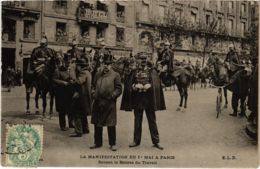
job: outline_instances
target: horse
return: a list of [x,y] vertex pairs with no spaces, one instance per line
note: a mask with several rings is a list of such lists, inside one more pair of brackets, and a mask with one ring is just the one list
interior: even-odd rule
[[237,114],[238,99],[240,102],[241,114],[245,114],[245,102],[247,94],[248,88],[249,86],[246,84],[248,83],[251,72],[251,70],[245,68],[244,65],[236,65],[237,67],[236,71],[231,74],[230,74],[228,69],[227,66],[216,57],[212,57],[212,58],[208,60],[208,65],[212,65],[213,66],[212,73],[212,80],[215,87],[219,88],[218,92],[219,91],[221,92],[220,88],[223,88],[224,90],[225,103],[224,108],[227,108],[228,101],[227,98],[227,90],[230,90],[232,93],[232,103],[233,115]]
[[173,78],[178,90],[180,97],[180,101],[179,106],[176,110],[176,111],[180,111],[185,112],[187,108],[188,94],[188,89],[190,85],[192,75],[194,72],[193,68],[190,66],[183,65],[179,65],[179,63],[178,63],[174,65],[174,70],[172,74],[171,75]]
[[196,85],[199,81],[199,75],[200,71],[199,67],[195,66],[193,66],[194,72],[191,77],[190,86],[191,89],[196,90]]
[[200,84],[201,88],[207,88],[207,79],[209,78],[210,72],[208,67],[207,66],[205,67],[201,70],[200,71],[198,76],[200,80]]
[[37,60],[35,64],[34,74],[34,78],[33,78],[36,90],[41,97],[42,99],[42,104],[43,110],[42,114],[43,118],[47,117],[45,115],[47,104],[47,95],[49,92],[50,98],[50,113],[49,111],[50,118],[51,118],[53,114],[54,94],[52,83],[52,77],[56,68],[58,67],[58,65],[61,61],[62,60],[58,57],[58,53],[56,52],[57,51],[51,50],[53,55],[45,60]]

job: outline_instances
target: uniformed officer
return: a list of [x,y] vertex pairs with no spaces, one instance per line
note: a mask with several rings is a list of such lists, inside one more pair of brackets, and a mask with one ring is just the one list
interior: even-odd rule
[[67,56],[65,57],[68,57],[68,60],[73,60],[80,59],[82,55],[82,52],[77,48],[77,44],[76,40],[73,40],[71,44],[72,48],[71,49],[67,51]]
[[148,121],[152,141],[155,147],[162,150],[163,148],[159,143],[159,135],[156,122],[156,118],[155,111],[160,110],[166,110],[165,103],[162,88],[158,74],[156,70],[147,66],[147,54],[141,54],[139,59],[141,60],[141,64],[138,69],[133,71],[131,76],[126,80],[129,80],[129,83],[124,83],[129,85],[125,85],[124,92],[122,99],[121,110],[130,111],[134,110],[134,114],[135,118],[134,123],[134,142],[128,146],[131,147],[135,147],[140,145],[141,141],[142,127],[143,111],[145,111]]
[[236,65],[240,64],[240,61],[237,53],[233,47],[231,45],[229,48],[229,53],[228,51],[227,55],[225,59],[225,62],[229,71],[229,72],[230,78],[238,68],[238,66]]

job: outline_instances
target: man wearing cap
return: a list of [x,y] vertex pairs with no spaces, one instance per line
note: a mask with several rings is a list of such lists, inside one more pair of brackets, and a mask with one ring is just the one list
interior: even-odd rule
[[238,67],[237,68],[236,64],[240,64],[240,62],[237,52],[235,51],[233,47],[229,47],[229,51],[225,59],[226,64],[229,70],[229,75],[232,76],[237,69]]
[[157,148],[162,150],[164,148],[159,145],[159,135],[156,122],[156,118],[155,111],[162,110],[166,110],[165,104],[164,97],[161,85],[160,79],[156,70],[147,66],[147,56],[145,53],[140,55],[139,59],[141,60],[140,65],[137,70],[133,70],[131,74],[127,80],[129,81],[124,88],[124,93],[122,99],[121,106],[121,110],[130,111],[134,110],[134,118],[135,116],[134,125],[134,136],[133,143],[128,146],[131,147],[135,147],[140,145],[141,141],[142,127],[143,111],[145,110],[146,115],[148,120],[149,128],[153,145]]
[[67,56],[69,61],[70,60],[80,59],[82,55],[82,52],[77,48],[77,44],[76,40],[73,40],[71,45],[72,47],[73,48],[67,51],[67,55],[66,58]]
[[48,45],[47,37],[46,36],[42,38],[40,42],[40,46],[33,49],[30,60],[32,70],[34,70],[39,64],[44,63],[49,59],[54,56],[55,56],[55,52],[54,50],[47,47]]
[[158,59],[158,63],[159,61],[160,63],[163,67],[166,67],[168,73],[172,72],[173,70],[173,66],[174,54],[173,52],[170,48],[170,43],[167,41],[168,42],[164,43],[164,50],[158,55],[160,55]]
[[92,81],[91,74],[88,70],[88,63],[86,59],[85,58],[81,58],[76,60],[76,79],[71,79],[70,83],[74,89],[74,92],[72,98],[72,109],[71,109],[73,121],[74,121],[74,125],[75,133],[69,136],[72,137],[81,137],[83,133],[84,134],[89,133],[89,128],[87,118],[87,116],[91,114],[91,105],[92,101],[91,94],[91,85]]
[[121,94],[122,92],[121,79],[119,74],[111,69],[112,58],[111,55],[104,55],[104,64],[102,68],[96,74],[94,78],[93,87],[93,96],[94,100],[93,104],[92,119],[91,121],[94,126],[94,145],[89,148],[93,149],[101,147],[103,143],[102,139],[103,131],[103,126],[107,126],[109,141],[110,148],[113,152],[117,150],[116,143],[116,134],[117,114],[116,103],[117,99]]

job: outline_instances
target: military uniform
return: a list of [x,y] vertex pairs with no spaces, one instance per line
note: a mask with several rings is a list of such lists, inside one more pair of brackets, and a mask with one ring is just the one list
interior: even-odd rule
[[134,143],[128,146],[133,147],[140,145],[141,141],[142,127],[143,113],[144,109],[148,120],[150,132],[153,144],[159,149],[163,149],[159,144],[159,135],[156,122],[156,118],[155,111],[160,110],[165,110],[165,105],[163,93],[160,80],[156,70],[149,68],[141,63],[143,65],[138,70],[134,70],[129,77],[125,86],[121,104],[121,110],[130,111],[134,110],[134,114],[135,118],[134,123]]

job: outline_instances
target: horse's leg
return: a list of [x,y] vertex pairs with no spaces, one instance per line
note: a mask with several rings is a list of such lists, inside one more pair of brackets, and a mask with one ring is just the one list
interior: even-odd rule
[[241,110],[239,114],[242,118],[245,114],[246,108],[245,104],[246,96],[246,95],[242,96],[240,96],[240,110]]
[[41,98],[42,96],[42,101],[43,113],[42,114],[44,118],[45,116],[46,109],[47,103],[47,98],[46,97],[47,93],[46,92],[42,92]]
[[178,109],[177,107],[177,111],[180,111],[182,106],[183,100],[183,91],[182,86],[181,88],[178,84],[177,86],[180,96],[180,103]]
[[[26,113],[29,114],[30,114],[30,92],[26,91]],[[27,90],[27,89],[26,88],[26,90]]]
[[224,87],[224,91],[225,103],[224,108],[227,108],[228,106],[228,102],[227,93],[227,89],[228,88]]
[[184,104],[184,110],[183,108],[182,112],[186,112],[185,111],[187,107],[188,91],[188,87],[184,87],[183,90]]
[[49,112],[50,116],[50,119],[52,117],[53,113],[53,107],[54,99],[54,95],[51,91],[50,94],[50,114]]
[[36,90],[35,97],[35,102],[36,112],[34,113],[39,114],[40,114],[39,109],[38,101],[39,101],[40,92],[37,88]]

